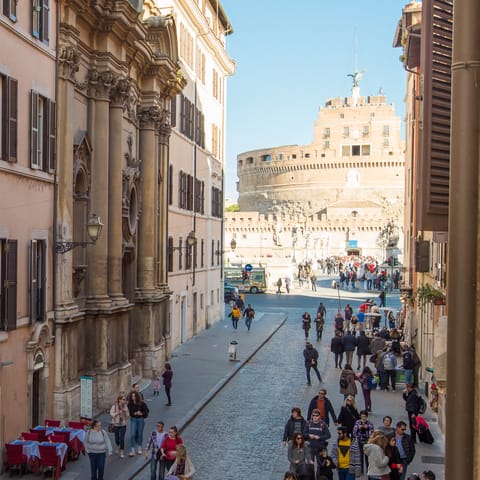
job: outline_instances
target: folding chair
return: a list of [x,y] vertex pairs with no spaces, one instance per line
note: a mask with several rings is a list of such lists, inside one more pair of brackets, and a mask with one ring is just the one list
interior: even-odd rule
[[61,473],[62,466],[60,457],[57,453],[56,445],[39,445],[39,449],[40,455],[39,465],[43,472],[43,479],[47,471],[51,470],[54,477],[58,479]]
[[45,419],[45,426],[48,427],[60,427],[60,420]]
[[24,440],[31,441],[40,441],[40,434],[35,432],[36,433],[28,432],[22,432],[21,436]]

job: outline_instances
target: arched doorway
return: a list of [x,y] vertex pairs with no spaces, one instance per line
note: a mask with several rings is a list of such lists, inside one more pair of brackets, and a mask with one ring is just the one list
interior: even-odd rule
[[31,400],[32,422],[33,426],[41,424],[46,415],[46,397],[44,373],[44,368],[45,364],[43,351],[36,351],[34,358],[34,363],[33,367]]

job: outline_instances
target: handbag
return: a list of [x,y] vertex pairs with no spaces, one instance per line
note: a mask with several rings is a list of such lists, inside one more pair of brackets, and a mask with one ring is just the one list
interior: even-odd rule
[[110,433],[114,433],[114,429],[115,425],[113,423],[109,423],[108,426],[108,432]]
[[313,478],[314,472],[314,465],[309,463],[302,462],[302,463],[297,464],[295,467],[295,474],[299,477]]

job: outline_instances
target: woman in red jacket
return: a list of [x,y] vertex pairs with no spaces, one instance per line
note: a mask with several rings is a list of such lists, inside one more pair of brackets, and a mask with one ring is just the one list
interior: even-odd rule
[[163,440],[160,448],[161,454],[161,460],[165,462],[165,470],[168,471],[176,460],[176,451],[177,445],[183,444],[183,441],[178,432],[177,426],[173,426],[169,428],[168,434]]

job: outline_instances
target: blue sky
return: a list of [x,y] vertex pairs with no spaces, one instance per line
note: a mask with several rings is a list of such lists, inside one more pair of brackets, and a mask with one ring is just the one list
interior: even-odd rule
[[389,103],[394,103],[396,112],[403,120],[406,73],[399,59],[401,48],[394,49],[392,45],[397,23],[408,0],[289,0],[220,0],[235,32],[227,38],[227,50],[237,65],[235,74],[228,79],[227,120],[227,155],[225,195],[236,201],[236,158],[239,153],[259,148],[295,144],[310,144],[313,138],[313,125],[319,108],[327,98],[350,95],[352,79],[346,75],[355,71],[355,37],[358,39],[358,67],[365,70],[360,86],[362,95],[376,94],[382,87]]

